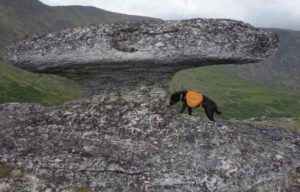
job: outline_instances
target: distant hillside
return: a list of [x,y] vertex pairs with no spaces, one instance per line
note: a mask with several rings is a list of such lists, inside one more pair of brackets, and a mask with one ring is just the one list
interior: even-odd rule
[[[170,92],[180,89],[198,89],[205,92],[216,101],[224,112],[219,118],[223,118],[228,119],[232,118],[237,119],[244,119],[261,116],[282,117],[291,117],[296,118],[296,126],[300,127],[300,36],[300,32],[281,29],[267,29],[278,33],[280,38],[280,47],[274,57],[268,60],[259,63],[243,65],[228,65],[204,67],[182,71],[176,74],[170,84]],[[201,112],[197,114],[203,115]],[[275,118],[277,123],[278,118]]]
[[80,86],[76,83],[68,79],[61,77],[53,75],[36,74],[25,71],[4,63],[0,59],[0,103],[13,102],[36,102],[48,106],[58,105],[70,100],[78,98],[81,94],[81,90]]
[[[170,83],[170,87],[169,92],[172,93],[178,90],[191,89],[199,90],[214,100],[218,105],[222,112],[222,116],[217,116],[217,118],[228,119],[245,119],[262,116],[275,117],[289,117],[300,118],[300,93],[292,93],[280,90],[270,87],[256,84],[250,81],[241,78],[234,74],[225,70],[226,65],[220,65],[218,66],[200,67],[181,71],[176,74]],[[195,109],[193,113],[196,115],[204,115],[204,109]]]
[[225,67],[225,69],[247,80],[263,85],[271,86],[277,88],[292,91],[300,91],[300,31],[294,31],[282,29],[267,29],[275,32],[279,34],[280,40],[280,47],[278,51],[273,58],[259,63],[246,65],[229,65]]
[[62,6],[54,7],[48,6],[36,0],[0,0],[0,50],[11,41],[22,38],[26,35],[32,33],[38,33],[50,31],[54,31],[66,28],[80,26],[95,25],[99,24],[117,22],[137,20],[148,20],[153,18],[128,15],[110,12],[92,7],[74,6]]
[[98,9],[91,7],[69,6],[57,7],[50,7],[36,0],[0,0],[0,103],[11,102],[37,102],[46,105],[55,105],[60,104],[66,101],[74,99],[80,96],[80,86],[71,80],[51,75],[41,75],[28,72],[6,64],[2,60],[2,52],[7,44],[18,39],[22,39],[27,35],[33,33],[38,33],[50,31],[54,31],[66,28],[87,25],[96,25],[102,23],[119,22],[133,20],[147,20],[152,18],[127,15],[109,12],[104,10]]

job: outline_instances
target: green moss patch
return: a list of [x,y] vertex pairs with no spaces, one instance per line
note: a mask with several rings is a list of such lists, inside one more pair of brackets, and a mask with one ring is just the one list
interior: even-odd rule
[[74,192],[91,192],[91,190],[89,188],[85,187],[79,187],[75,189]]
[[12,178],[13,176],[13,174],[14,168],[10,166],[6,165],[2,163],[0,163],[0,178]]

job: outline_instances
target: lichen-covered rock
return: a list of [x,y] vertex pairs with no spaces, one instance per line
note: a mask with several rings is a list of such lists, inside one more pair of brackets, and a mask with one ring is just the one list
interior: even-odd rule
[[113,85],[124,84],[136,84],[142,82],[154,81],[158,82],[169,77],[179,70],[199,66],[214,64],[235,63],[240,64],[260,61],[272,56],[277,49],[279,44],[278,38],[276,34],[260,29],[255,28],[248,24],[238,21],[222,19],[190,19],[192,20],[170,21],[128,22],[119,24],[103,25],[70,29],[53,33],[41,35],[34,35],[29,38],[22,41],[16,42],[7,47],[5,54],[5,58],[11,63],[17,66],[28,70],[52,73],[76,73],[81,75],[91,72],[95,72],[103,85],[104,84],[113,82]]
[[60,107],[52,108],[46,108],[33,104],[8,104],[0,105],[0,162],[14,167],[19,170],[23,170],[23,177],[0,179],[0,187],[5,191],[72,191],[81,187],[94,191],[151,191],[155,192],[180,191],[219,191],[223,192],[246,191],[292,191],[296,192],[299,188],[300,164],[300,133],[286,129],[269,127],[265,128],[248,124],[224,122],[212,123],[202,119],[179,114],[162,100],[154,100],[137,94],[119,96],[97,96],[90,100],[72,102]]

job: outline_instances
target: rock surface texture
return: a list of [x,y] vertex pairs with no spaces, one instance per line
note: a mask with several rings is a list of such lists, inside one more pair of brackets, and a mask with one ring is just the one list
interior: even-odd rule
[[193,20],[171,21],[163,21],[131,22],[119,24],[103,25],[70,29],[54,33],[39,35],[35,35],[27,39],[15,43],[7,47],[5,54],[5,58],[11,63],[17,66],[31,71],[35,71],[51,73],[77,73],[82,78],[83,74],[95,72],[102,85],[110,84],[117,85],[121,84],[134,85],[141,83],[154,81],[159,82],[165,79],[169,79],[175,72],[186,68],[214,64],[235,63],[239,64],[244,63],[257,62],[272,56],[277,49],[279,44],[278,38],[275,33],[255,28],[250,25],[239,21],[220,19],[191,19]]
[[[5,104],[0,106],[0,191],[8,192],[15,191],[35,191],[58,192],[89,191],[160,192],[183,191],[197,192],[280,191],[298,192],[300,188],[300,133],[290,130],[272,127],[264,128],[258,125],[224,122],[212,123],[202,119],[180,114],[167,105],[166,92],[147,83],[163,84],[163,80],[181,69],[211,64],[256,62],[271,56],[279,45],[277,36],[273,33],[254,28],[247,24],[233,20],[193,19],[194,20],[118,24],[79,28],[33,37],[10,45],[6,50],[6,59],[17,66],[33,71],[53,73],[62,73],[79,78],[84,82],[91,78],[91,85],[100,84],[103,94],[89,99],[83,99],[53,108],[45,108],[35,104]],[[1,175],[1,169],[5,166],[14,168],[14,174]],[[129,90],[125,92],[115,91],[106,92],[105,89],[114,89],[121,86]],[[91,76],[93,72],[98,80]]]
[[218,123],[212,123],[202,119],[180,114],[160,100],[146,99],[141,95],[134,99],[132,93],[130,97],[122,96],[96,97],[90,100],[84,100],[71,103],[55,108],[46,108],[32,104],[8,104],[0,105],[0,161],[21,171],[17,176],[0,180],[0,191],[8,192],[13,191],[74,191],[81,189],[92,191],[122,191],[135,192],[151,191],[155,192],[186,191],[203,192],[216,191],[223,192],[252,191],[263,192],[267,191],[278,192],[284,191],[295,192],[299,191],[300,165],[300,133],[280,128],[266,128],[245,124],[224,122]]

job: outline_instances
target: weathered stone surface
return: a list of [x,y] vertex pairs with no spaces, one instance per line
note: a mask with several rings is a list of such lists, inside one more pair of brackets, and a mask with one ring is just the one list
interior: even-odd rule
[[[74,78],[79,78],[83,84],[87,81],[94,90],[101,84],[99,91],[106,92],[104,88],[112,89],[109,96],[97,96],[90,100],[81,100],[54,108],[46,108],[33,104],[10,104],[0,105],[0,163],[14,167],[22,172],[11,178],[0,178],[0,191],[73,191],[78,187],[84,187],[93,191],[198,191],[297,191],[300,186],[300,133],[286,129],[270,127],[264,128],[258,125],[226,122],[212,123],[202,119],[179,114],[167,105],[164,91],[158,88],[153,89],[153,83],[160,84],[173,73],[181,69],[210,64],[233,63],[245,63],[259,61],[272,55],[278,47],[278,39],[275,34],[258,29],[241,22],[229,20],[195,19],[196,20],[118,24],[72,29],[50,34],[32,37],[9,46],[6,51],[6,59],[18,66],[29,70],[53,73],[74,73]],[[138,91],[128,92],[132,85],[144,84]],[[117,90],[121,86],[128,90],[126,92]],[[91,75],[85,73],[94,73],[97,80]]]
[[72,191],[77,187],[84,187],[94,191],[154,191],[192,191],[199,192],[218,191],[222,192],[249,191],[294,191],[298,191],[300,186],[299,180],[300,152],[300,133],[285,129],[271,127],[265,128],[248,124],[224,122],[212,123],[202,119],[179,114],[159,99],[154,100],[146,96],[133,93],[129,95],[104,97],[99,95],[92,100],[76,101],[57,108],[44,108],[38,105],[30,104],[10,104],[0,105],[0,162],[13,166],[23,171],[23,177],[4,179],[0,180],[0,187],[5,191]]
[[191,19],[193,20],[170,21],[129,22],[120,24],[104,25],[71,29],[67,29],[59,32],[41,35],[35,35],[27,39],[15,43],[7,47],[5,54],[5,59],[17,66],[28,70],[55,73],[69,73],[73,72],[81,76],[90,72],[95,72],[101,84],[111,83],[115,85],[126,83],[130,85],[142,82],[150,82],[154,81],[158,82],[169,77],[179,70],[193,67],[213,64],[236,63],[240,64],[245,63],[261,61],[273,55],[279,44],[277,35],[271,32],[255,28],[250,25],[239,21],[220,19]]

